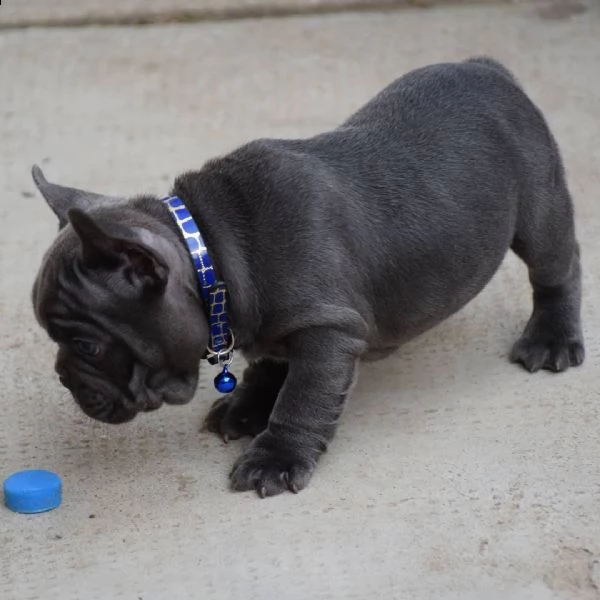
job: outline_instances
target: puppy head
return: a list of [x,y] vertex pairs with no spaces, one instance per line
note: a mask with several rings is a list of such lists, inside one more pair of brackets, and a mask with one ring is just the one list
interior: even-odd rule
[[199,363],[205,352],[208,341],[208,325],[199,296],[192,266],[184,248],[172,230],[161,221],[135,208],[136,204],[48,183],[39,168],[34,167],[33,176],[38,188],[58,217],[60,228],[58,236],[46,254],[34,285],[32,297],[36,318],[58,345],[56,370],[63,385],[68,388],[83,411],[94,419],[110,423],[121,423],[131,420],[138,412],[155,410],[164,403],[183,404],[191,399],[196,389]]

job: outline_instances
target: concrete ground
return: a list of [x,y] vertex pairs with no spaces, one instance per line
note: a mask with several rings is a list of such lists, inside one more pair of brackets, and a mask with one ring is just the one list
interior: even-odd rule
[[[0,402],[0,477],[30,467],[54,469],[64,480],[64,504],[55,512],[27,517],[0,508],[0,596],[3,600],[244,599],[592,600],[600,597],[600,369],[600,268],[600,15],[597,8],[552,19],[528,7],[445,7],[431,10],[140,28],[33,29],[0,33]],[[34,190],[28,170],[38,160],[53,180],[109,193],[166,192],[174,175],[257,136],[304,136],[334,126],[397,75],[421,64],[485,53],[495,55],[511,67],[547,115],[563,150],[575,199],[585,273],[584,319],[588,356],[585,366],[562,375],[527,373],[507,363],[506,354],[529,316],[530,293],[524,268],[512,255],[487,289],[461,313],[382,363],[365,366],[336,438],[307,491],[266,500],[227,491],[227,470],[246,442],[225,444],[198,428],[214,396],[208,366],[196,400],[188,406],[166,408],[114,429],[83,418],[53,375],[54,348],[33,320],[28,293],[42,254],[57,231],[54,217]]]

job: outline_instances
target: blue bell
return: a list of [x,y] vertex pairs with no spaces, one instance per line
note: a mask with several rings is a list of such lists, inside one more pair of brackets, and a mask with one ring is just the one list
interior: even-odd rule
[[232,392],[235,388],[237,384],[237,380],[235,376],[228,371],[228,367],[225,366],[222,372],[215,377],[214,382],[215,388],[221,393],[226,394]]

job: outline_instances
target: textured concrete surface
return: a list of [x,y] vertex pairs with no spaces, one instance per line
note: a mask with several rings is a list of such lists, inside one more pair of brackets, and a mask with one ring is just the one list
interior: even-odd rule
[[[463,8],[396,13],[137,29],[28,30],[1,33],[0,40],[0,477],[27,467],[52,468],[64,477],[65,504],[53,513],[22,517],[0,507],[0,596],[3,600],[242,599],[594,600],[600,596],[600,435],[600,315],[597,300],[600,294],[600,78],[600,19],[596,11],[550,21],[521,8]],[[335,441],[306,492],[262,501],[250,494],[236,495],[227,491],[227,471],[245,442],[228,444],[197,430],[213,396],[208,366],[196,400],[188,406],[166,408],[117,429],[91,422],[78,412],[53,375],[54,348],[33,321],[28,291],[41,257],[57,230],[53,216],[34,191],[28,172],[31,162],[40,161],[52,179],[109,193],[166,192],[172,176],[250,138],[267,135],[302,136],[336,124],[393,78],[417,65],[483,53],[494,54],[511,66],[547,115],[563,149],[576,205],[585,272],[584,314],[588,356],[586,366],[559,376],[543,373],[532,376],[507,363],[505,356],[529,315],[530,297],[525,270],[512,255],[489,287],[461,313],[384,362],[366,366]]]

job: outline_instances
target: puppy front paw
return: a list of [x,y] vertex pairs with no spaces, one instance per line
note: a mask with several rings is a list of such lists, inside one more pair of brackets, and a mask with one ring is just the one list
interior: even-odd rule
[[272,406],[257,402],[243,388],[239,389],[230,394],[220,398],[214,402],[204,422],[204,428],[221,436],[224,441],[234,440],[244,436],[255,436],[266,429]]
[[315,469],[316,461],[307,457],[305,453],[273,435],[269,431],[265,431],[257,437],[249,448],[236,462],[230,474],[231,488],[236,491],[242,491],[255,490],[261,498],[277,495],[285,491],[297,493],[306,487]]

